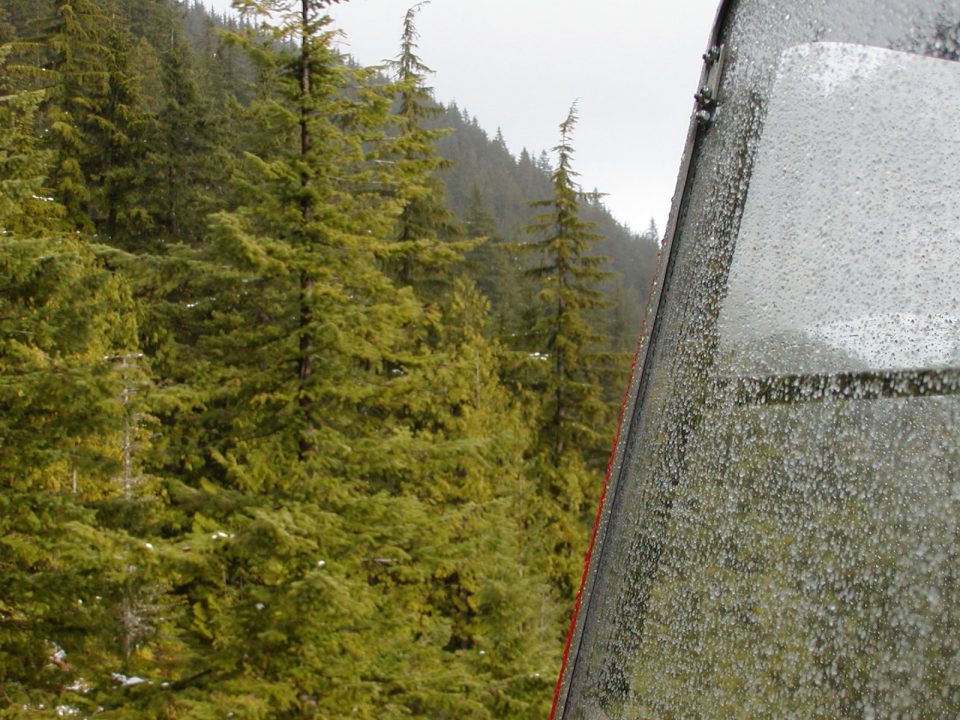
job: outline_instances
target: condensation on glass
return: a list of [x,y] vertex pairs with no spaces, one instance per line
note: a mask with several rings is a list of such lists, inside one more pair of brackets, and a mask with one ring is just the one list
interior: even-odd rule
[[672,219],[672,245],[661,275],[660,300],[633,395],[628,433],[620,447],[557,716],[575,720],[662,718],[935,718],[960,716],[960,124],[955,116],[960,85],[960,9],[956,2],[801,1],[773,3],[757,0],[729,3],[721,13],[718,40],[726,44],[727,60],[713,126],[697,135],[682,198]]

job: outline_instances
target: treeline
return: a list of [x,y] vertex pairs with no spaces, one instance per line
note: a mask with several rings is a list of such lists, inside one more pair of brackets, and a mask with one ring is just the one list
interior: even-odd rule
[[581,194],[572,165],[573,108],[550,160],[510,159],[504,170],[531,197],[507,211],[503,181],[459,176],[448,144],[458,136],[496,157],[503,143],[479,143],[477,124],[435,102],[426,86],[412,11],[404,18],[396,61],[388,68],[360,68],[340,57],[324,2],[238,2],[242,19],[216,18],[169,0],[6,0],[0,17],[0,717],[221,718],[544,718],[600,483],[628,359],[621,351],[640,292],[608,272],[601,247],[651,260],[652,240],[600,232],[613,222],[597,199]]

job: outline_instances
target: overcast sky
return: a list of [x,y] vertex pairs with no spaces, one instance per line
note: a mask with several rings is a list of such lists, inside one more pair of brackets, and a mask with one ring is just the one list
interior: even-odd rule
[[[429,79],[439,102],[455,102],[475,116],[491,137],[500,127],[507,145],[516,155],[524,146],[533,153],[553,147],[558,139],[558,127],[574,99],[578,101],[580,120],[574,137],[575,163],[583,189],[609,193],[605,202],[617,219],[642,232],[653,218],[662,234],[668,214],[704,52],[719,0],[434,0],[421,8],[417,21],[420,58],[436,72]],[[329,10],[345,36],[343,49],[368,66],[397,55],[403,15],[414,0],[352,0]],[[229,0],[212,0],[218,8],[229,7]]]

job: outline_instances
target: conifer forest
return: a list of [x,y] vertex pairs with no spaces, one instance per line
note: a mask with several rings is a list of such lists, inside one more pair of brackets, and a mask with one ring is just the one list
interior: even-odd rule
[[364,68],[339,52],[324,0],[234,0],[237,14],[224,17],[176,0],[3,0],[0,4],[0,718],[488,719],[546,718],[649,283],[657,261],[657,230],[636,234],[610,217],[599,194],[582,192],[576,176],[576,105],[540,149],[513,155],[464,108],[445,104],[429,90],[429,59],[418,56],[416,10],[398,13],[394,61]]

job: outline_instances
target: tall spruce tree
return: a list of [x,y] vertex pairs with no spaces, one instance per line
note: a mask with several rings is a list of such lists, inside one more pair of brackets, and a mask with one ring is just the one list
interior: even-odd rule
[[404,18],[400,51],[392,65],[395,73],[396,111],[395,117],[396,133],[391,142],[391,150],[386,157],[395,164],[393,176],[396,184],[396,196],[401,208],[395,230],[395,242],[392,248],[394,275],[402,285],[414,285],[421,294],[432,292],[434,296],[444,284],[444,273],[469,245],[457,219],[447,206],[440,172],[450,166],[437,150],[437,142],[448,130],[431,126],[431,121],[443,113],[426,82],[426,76],[433,71],[417,55],[416,13],[427,3],[423,2],[407,10]]
[[591,312],[610,305],[597,285],[611,273],[601,269],[607,258],[589,254],[592,245],[601,239],[593,224],[581,218],[580,204],[584,196],[576,182],[577,173],[572,169],[572,133],[577,120],[575,103],[560,126],[561,141],[554,149],[557,155],[557,167],[552,171],[553,197],[531,203],[541,210],[527,230],[535,239],[525,247],[542,256],[542,262],[529,270],[528,274],[539,281],[544,313],[534,329],[550,356],[551,371],[547,374],[545,418],[541,428],[541,442],[549,447],[554,463],[559,465],[568,450],[589,457],[599,438],[597,426],[607,409],[601,398],[600,380],[606,355],[598,351],[607,344],[591,320]]
[[601,236],[581,216],[582,192],[576,182],[577,173],[572,168],[573,153],[572,135],[577,119],[575,102],[560,126],[560,143],[554,147],[556,166],[552,173],[553,197],[532,203],[541,211],[527,229],[534,240],[523,247],[542,259],[527,273],[539,282],[542,313],[532,330],[539,349],[536,358],[543,370],[537,385],[543,399],[537,445],[534,455],[536,471],[541,477],[539,492],[543,503],[532,522],[544,524],[553,545],[548,550],[552,576],[565,596],[572,597],[579,578],[578,560],[582,555],[590,515],[599,486],[598,465],[606,450],[603,429],[609,427],[613,416],[609,403],[604,402],[601,378],[609,363],[610,354],[601,350],[610,344],[598,330],[594,312],[609,305],[598,286],[609,273],[601,269],[606,258],[588,253]]
[[56,0],[42,35],[52,69],[53,87],[47,104],[50,132],[47,139],[58,155],[52,178],[54,196],[66,207],[67,216],[77,229],[84,231],[96,229],[121,247],[131,245],[130,238],[143,233],[146,216],[136,193],[134,168],[140,159],[144,121],[140,101],[138,76],[132,66],[134,39],[101,0]]
[[[398,283],[410,286],[427,312],[412,328],[402,363],[389,366],[393,390],[380,406],[377,424],[390,433],[356,459],[356,469],[370,489],[386,493],[397,508],[430,518],[430,532],[391,549],[370,566],[370,581],[383,590],[388,618],[377,674],[392,688],[393,702],[413,716],[437,718],[482,717],[521,717],[543,705],[550,655],[539,637],[523,647],[512,639],[536,624],[527,608],[542,610],[539,600],[547,584],[539,568],[526,566],[514,501],[527,436],[518,406],[498,380],[502,349],[488,338],[489,305],[468,280],[441,280],[436,273],[460,253],[462,244],[452,234],[442,188],[435,174],[439,167],[432,134],[424,127],[429,114],[419,103],[431,101],[417,69],[423,66],[415,55],[414,8],[405,17],[401,56],[408,69],[400,72],[399,135],[387,140],[384,157],[397,157],[398,146],[411,151],[391,164],[400,202],[395,228],[408,232],[407,241],[388,234],[390,252],[400,249],[404,264],[387,263]],[[512,581],[517,592],[508,598],[500,593]],[[381,714],[391,705],[379,704]]]
[[[335,715],[356,708],[357,717],[388,716],[404,703],[398,696],[404,652],[416,647],[408,638],[431,628],[419,602],[407,602],[389,575],[431,576],[444,553],[442,535],[431,535],[434,520],[418,498],[395,496],[369,469],[396,463],[402,435],[394,419],[409,376],[409,355],[422,310],[409,290],[398,290],[379,267],[399,207],[384,196],[376,165],[367,160],[389,115],[389,97],[369,84],[370,73],[346,66],[334,51],[325,2],[270,3],[255,37],[242,38],[261,68],[261,99],[250,108],[250,122],[260,130],[238,173],[237,208],[211,217],[212,247],[197,249],[196,257],[211,273],[194,279],[176,312],[186,319],[175,365],[195,398],[173,405],[165,421],[177,426],[164,471],[180,478],[171,488],[181,532],[198,558],[182,585],[196,621],[190,629],[196,653],[192,668],[237,715],[280,717]],[[216,655],[203,651],[204,639],[218,648]],[[403,580],[403,587],[422,587],[422,583]]]
[[130,32],[110,18],[107,25],[102,52],[106,75],[103,81],[102,96],[87,98],[96,115],[89,118],[90,126],[86,133],[88,156],[83,164],[93,190],[89,212],[98,230],[115,246],[132,249],[137,247],[151,227],[149,213],[143,206],[141,178],[137,168],[143,161],[147,120],[142,104],[139,76],[134,66],[136,41]]

